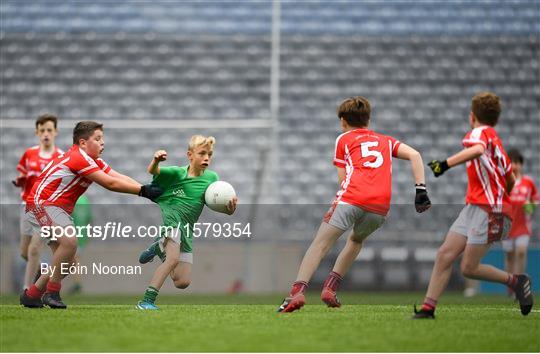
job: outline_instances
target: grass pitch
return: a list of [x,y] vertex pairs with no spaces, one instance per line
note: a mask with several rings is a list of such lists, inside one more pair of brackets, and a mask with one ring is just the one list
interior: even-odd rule
[[345,352],[378,351],[511,352],[540,351],[540,317],[537,309],[525,317],[521,315],[516,305],[505,297],[491,296],[464,299],[459,295],[447,295],[441,299],[436,320],[414,321],[410,319],[414,302],[422,299],[422,294],[402,294],[349,293],[341,296],[344,306],[340,309],[329,309],[322,305],[315,294],[308,296],[308,307],[291,314],[277,314],[275,311],[281,300],[281,295],[254,296],[240,295],[203,296],[191,295],[163,296],[159,298],[160,311],[138,311],[133,306],[139,298],[132,296],[65,296],[68,310],[26,309],[19,307],[17,296],[2,297],[0,308],[0,348],[2,352],[39,351],[70,352],[75,351],[138,352],[263,351],[281,351]]

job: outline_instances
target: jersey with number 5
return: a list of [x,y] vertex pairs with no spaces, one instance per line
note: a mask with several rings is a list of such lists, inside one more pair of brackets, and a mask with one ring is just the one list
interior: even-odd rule
[[512,173],[512,167],[509,159],[503,147],[502,142],[494,128],[489,126],[480,126],[467,133],[463,139],[463,146],[467,148],[477,144],[482,145],[485,149],[484,153],[479,157],[466,163],[468,179],[468,185],[466,199],[466,204],[478,205],[488,212],[502,212],[511,217],[512,211],[509,195],[506,191],[506,177]]
[[383,135],[367,129],[355,129],[342,134],[336,139],[334,162],[334,166],[346,169],[346,175],[333,203],[345,203],[357,206],[367,211],[386,216],[389,210],[392,191],[392,157],[396,156],[400,142],[392,137]]

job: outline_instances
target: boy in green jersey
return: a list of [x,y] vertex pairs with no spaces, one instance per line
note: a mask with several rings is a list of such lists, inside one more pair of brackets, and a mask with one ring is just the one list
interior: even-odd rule
[[[151,262],[156,254],[164,261],[156,270],[144,295],[144,299],[137,304],[137,309],[150,310],[158,309],[154,302],[160,289],[169,275],[177,288],[184,289],[188,287],[191,281],[191,270],[193,261],[192,244],[192,230],[202,211],[205,203],[204,196],[207,187],[219,179],[217,173],[207,169],[212,159],[215,138],[196,135],[191,137],[188,148],[187,154],[190,164],[182,167],[175,166],[159,167],[159,163],[167,159],[167,152],[163,150],[157,151],[148,167],[148,172],[153,175],[153,183],[159,185],[165,192],[155,200],[162,212],[163,224],[167,228],[158,240],[142,253],[139,259],[141,263]],[[227,214],[232,215],[236,208],[237,198],[232,198],[227,207]]]

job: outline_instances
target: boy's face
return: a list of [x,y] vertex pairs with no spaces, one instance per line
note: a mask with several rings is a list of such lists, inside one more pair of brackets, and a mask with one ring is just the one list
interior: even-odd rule
[[46,122],[42,124],[38,124],[36,131],[36,135],[39,139],[41,144],[46,147],[50,147],[54,144],[55,138],[57,135],[57,130],[54,126],[54,123],[51,121],[46,121]]
[[515,174],[521,174],[522,168],[522,164],[519,162],[515,161],[511,161],[512,168]]
[[91,136],[87,139],[79,139],[79,145],[91,158],[97,159],[102,153],[104,149],[104,134],[102,130],[96,129]]
[[204,145],[196,147],[192,150],[188,150],[187,155],[191,165],[197,169],[204,170],[210,165],[213,153],[213,151],[209,145]]

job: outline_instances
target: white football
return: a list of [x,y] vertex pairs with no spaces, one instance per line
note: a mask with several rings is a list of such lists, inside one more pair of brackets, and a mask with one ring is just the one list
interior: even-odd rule
[[218,212],[225,213],[227,212],[227,205],[231,199],[233,199],[236,195],[235,191],[231,184],[224,181],[216,181],[209,185],[205,193],[205,201],[207,206],[211,209]]

